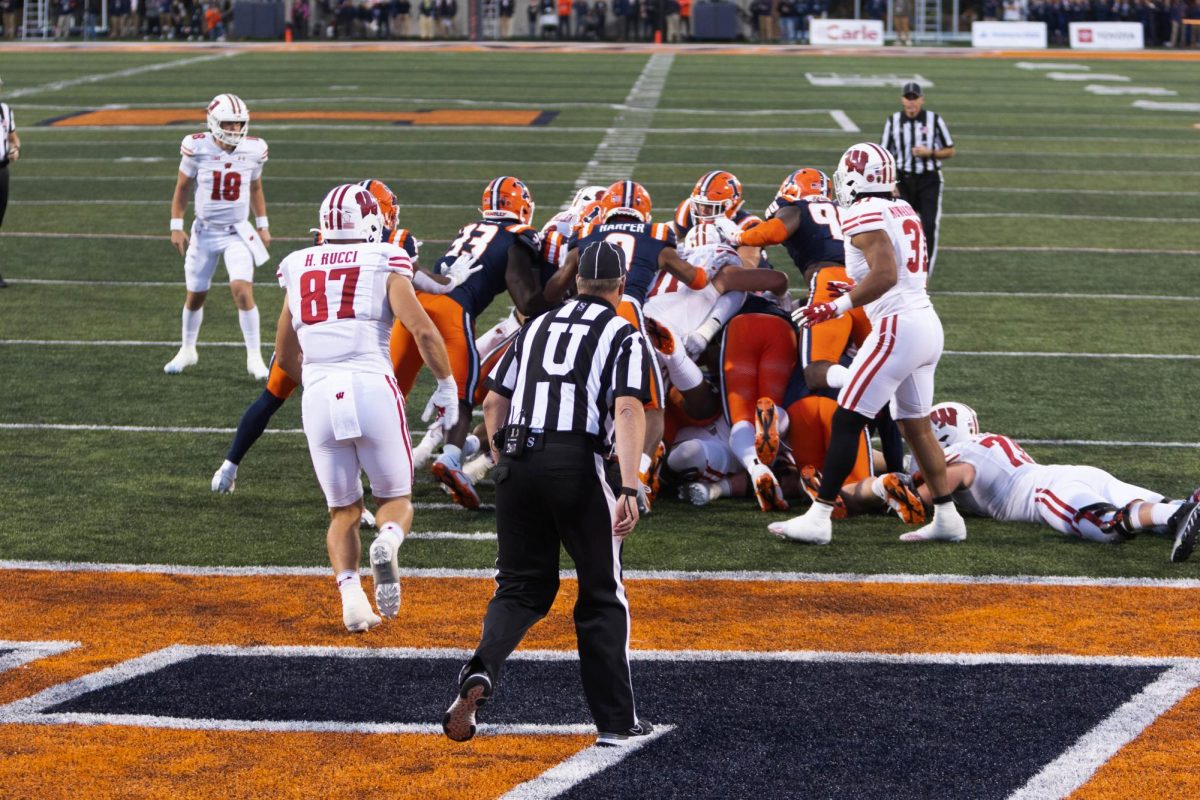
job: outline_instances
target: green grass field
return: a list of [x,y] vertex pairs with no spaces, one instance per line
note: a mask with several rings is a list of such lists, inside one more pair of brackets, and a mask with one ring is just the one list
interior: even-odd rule
[[[202,106],[215,92],[236,92],[256,111],[517,108],[558,112],[547,126],[524,128],[429,128],[361,123],[251,123],[272,148],[265,181],[276,259],[305,241],[324,191],[339,182],[380,177],[399,193],[402,223],[425,241],[422,262],[432,263],[458,228],[472,219],[482,186],[495,175],[515,174],[532,187],[540,223],[568,198],[647,62],[647,54],[243,52],[199,61],[201,53],[5,52],[4,81],[24,142],[0,243],[0,271],[13,285],[0,294],[0,558],[184,564],[324,565],[324,508],[301,435],[266,435],[242,465],[235,495],[215,496],[207,486],[229,443],[229,433],[45,430],[36,424],[231,429],[261,388],[245,374],[240,347],[202,347],[200,365],[175,378],[161,373],[175,346],[113,346],[99,341],[172,342],[178,338],[183,269],[165,234],[180,139],[193,128],[50,128],[37,123],[101,106]],[[1005,59],[676,55],[632,175],[650,189],[659,219],[665,219],[702,172],[730,168],[747,187],[747,207],[761,212],[788,171],[808,165],[830,172],[848,144],[878,137],[885,116],[899,106],[896,88],[824,88],[811,85],[804,73],[919,75],[931,83],[928,106],[947,117],[960,154],[948,164],[940,256],[931,285],[952,352],[940,363],[939,398],[966,401],[979,411],[985,428],[1030,441],[1184,442],[1187,446],[1031,444],[1028,451],[1044,462],[1092,464],[1167,494],[1184,495],[1200,481],[1195,392],[1200,385],[1196,222],[1200,217],[1200,134],[1193,115],[1135,108],[1132,97],[1092,95],[1080,81],[1056,81]],[[726,500],[701,510],[664,499],[625,546],[627,568],[1198,577],[1200,564],[1169,565],[1167,542],[1149,535],[1115,548],[1064,541],[1050,529],[973,520],[969,542],[959,546],[902,547],[894,518],[841,522],[829,548],[804,548],[775,540],[752,500]],[[413,539],[401,553],[404,566],[488,567],[494,559],[494,541]],[[1106,61],[1082,65],[1178,92],[1178,101],[1200,101],[1194,62]],[[493,532],[493,515],[418,506],[414,531]],[[201,343],[241,341],[232,301],[219,285],[207,304]],[[266,340],[281,304],[271,269],[262,268],[257,291]],[[418,476],[418,504],[448,502],[428,476]],[[272,428],[299,428],[299,402],[292,401],[275,417]],[[171,62],[178,65],[80,84],[76,79]],[[424,377],[408,406],[421,409],[430,382]],[[1188,356],[1180,359],[1130,358],[1121,354]],[[832,109],[862,131],[844,130]],[[497,304],[481,325],[508,311]],[[1024,356],[1003,353],[1103,354]]]

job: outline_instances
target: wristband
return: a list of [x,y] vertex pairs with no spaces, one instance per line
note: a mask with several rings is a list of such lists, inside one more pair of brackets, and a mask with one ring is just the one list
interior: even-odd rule
[[689,288],[695,291],[703,289],[709,282],[707,273],[702,269],[696,267],[696,274],[692,281],[688,285]]
[[832,304],[834,308],[838,311],[839,315],[844,314],[851,310],[854,306],[853,301],[848,294],[843,294],[834,300]]
[[255,225],[256,229],[265,229],[269,228],[269,221],[267,216],[258,216],[255,221]]
[[171,218],[170,221],[169,231],[184,231],[184,220],[181,218]]
[[627,487],[622,487],[619,492],[619,495],[625,497],[637,497],[638,493],[638,490],[633,488]]

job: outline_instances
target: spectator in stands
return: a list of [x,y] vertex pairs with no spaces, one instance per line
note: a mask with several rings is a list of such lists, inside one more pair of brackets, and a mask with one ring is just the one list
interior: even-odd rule
[[771,13],[771,4],[770,0],[752,0],[749,7],[749,12],[752,19],[752,25],[757,41],[762,42],[766,41],[766,36],[769,31],[767,20]]
[[116,39],[122,38],[127,35],[127,30],[130,24],[131,6],[131,0],[111,0],[109,8],[109,38]]
[[429,40],[433,39],[434,33],[435,17],[437,12],[436,0],[419,0],[418,10],[419,32],[420,39],[425,40]]
[[69,37],[74,23],[73,16],[75,5],[75,0],[56,0],[53,4],[53,9],[56,14],[56,18],[54,32],[54,37],[65,39]]
[[654,39],[655,31],[658,30],[658,5],[657,0],[643,0],[640,4],[641,26],[641,39],[644,41],[651,41]]
[[665,20],[665,38],[667,42],[676,43],[680,41],[680,36],[679,32],[680,24],[680,6],[678,0],[665,0],[663,5]]
[[639,37],[638,33],[640,24],[640,0],[623,0],[625,7],[624,12],[620,14],[621,19],[622,41],[636,41]]
[[20,0],[0,0],[0,18],[2,18],[4,30],[4,37],[7,39],[14,39],[17,31],[19,13],[20,9]]
[[1027,17],[1027,4],[1026,0],[1004,0],[1002,17],[1003,21],[1025,21]]
[[585,38],[585,30],[587,26],[587,19],[589,10],[589,6],[587,0],[573,0],[572,4],[572,8],[574,15],[574,24],[575,38],[582,40]]
[[498,9],[499,13],[499,34],[501,39],[507,39],[512,37],[512,22],[515,11],[515,0],[500,0]]
[[559,39],[566,39],[570,37],[570,17],[573,3],[572,0],[557,0],[557,7],[558,25],[557,34]]
[[692,0],[678,0],[680,8],[680,22],[681,36],[684,41],[689,41],[692,37],[691,19],[692,9]]
[[391,0],[391,11],[389,21],[389,35],[393,38],[407,38],[410,34],[410,24],[412,7],[411,0]]
[[797,17],[797,10],[795,0],[778,0],[778,12],[779,16],[780,38],[784,43],[791,43],[796,41],[797,35],[796,29]]
[[294,0],[292,8],[292,13],[291,28],[293,37],[298,40],[302,40],[307,39],[311,22],[311,8],[309,0]]
[[902,46],[912,46],[911,19],[913,7],[911,0],[893,0],[893,27],[895,34],[895,44]]
[[[539,11],[537,16],[539,33],[542,39],[549,39],[558,35],[558,21],[557,4],[556,0],[540,0],[540,4]],[[530,0],[531,3],[537,0]]]
[[608,5],[606,0],[596,0],[592,3],[591,16],[591,26],[594,31],[597,40],[601,41],[606,40],[607,36],[606,30],[608,10]]
[[458,7],[457,0],[438,0],[437,5],[437,16],[440,27],[440,35],[444,38],[453,38],[455,35],[455,23],[458,12]]
[[982,7],[982,17],[983,21],[998,21],[1000,14],[1000,5],[999,0],[984,0]]

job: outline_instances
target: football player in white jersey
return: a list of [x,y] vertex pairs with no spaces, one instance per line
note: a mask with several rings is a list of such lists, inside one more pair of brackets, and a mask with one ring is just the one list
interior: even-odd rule
[[[255,379],[265,380],[270,372],[261,355],[259,311],[255,305],[252,288],[254,267],[267,262],[270,239],[262,181],[263,166],[268,159],[268,146],[262,139],[248,136],[249,114],[245,104],[234,94],[220,94],[207,107],[208,132],[188,135],[182,142],[179,173],[171,205],[170,236],[172,244],[185,260],[186,297],[182,313],[182,346],[174,358],[163,367],[167,374],[177,374],[198,361],[196,343],[203,318],[203,307],[219,258],[223,257],[245,344],[247,370]],[[184,215],[193,186],[195,211],[190,240],[184,229]],[[247,220],[250,212],[256,217],[253,228]]]
[[[1003,521],[1044,523],[1067,535],[1102,542],[1113,542],[1132,537],[1138,530],[1161,529],[1174,536],[1170,561],[1183,562],[1192,554],[1200,524],[1200,489],[1187,502],[1166,499],[1162,494],[1120,481],[1107,472],[1091,466],[1037,464],[1011,437],[981,432],[975,412],[963,403],[949,402],[934,406],[930,415],[934,435],[945,448],[948,477],[956,502],[970,513]],[[924,541],[928,538],[919,531],[901,535],[901,541]],[[930,502],[929,488],[919,487],[922,502]]]
[[360,557],[359,522],[363,511],[361,470],[366,470],[377,503],[376,518],[380,533],[369,550],[379,615],[395,618],[401,605],[397,551],[413,520],[411,493],[413,469],[403,397],[393,375],[388,345],[394,320],[411,332],[423,359],[437,378],[437,387],[426,409],[426,418],[436,411],[445,427],[457,421],[458,397],[444,341],[419,303],[412,286],[413,267],[409,255],[399,247],[382,241],[383,222],[376,199],[358,183],[335,186],[322,203],[319,221],[323,244],[292,253],[280,263],[277,276],[287,295],[277,326],[276,357],[287,374],[303,376],[302,416],[311,458],[332,517],[327,535],[328,552],[342,598],[344,624],[351,631],[364,631],[379,623],[360,584],[358,570]]
[[803,328],[839,317],[854,307],[864,306],[873,329],[849,367],[850,375],[840,392],[817,500],[804,515],[768,526],[771,532],[782,537],[811,544],[828,544],[832,533],[831,515],[840,489],[853,468],[860,432],[890,402],[891,411],[933,491],[934,520],[918,532],[925,538],[959,542],[966,538],[966,525],[951,499],[944,458],[927,420],[932,404],[935,370],[943,348],[943,328],[926,292],[927,250],[919,215],[906,201],[893,197],[897,170],[892,154],[873,143],[859,143],[844,152],[833,178],[845,240],[846,272],[855,285],[833,301],[804,306],[792,315]]

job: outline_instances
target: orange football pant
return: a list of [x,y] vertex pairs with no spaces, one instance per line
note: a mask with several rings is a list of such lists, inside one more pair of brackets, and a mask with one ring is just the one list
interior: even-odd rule
[[[650,365],[650,401],[643,406],[648,410],[663,409],[664,405],[662,398],[662,386],[656,358],[653,354],[653,345],[647,337],[647,345],[651,352],[652,361]],[[631,323],[640,332],[645,333],[646,328],[640,306],[628,300],[622,300],[616,309],[619,316]]]
[[[837,365],[851,340],[860,347],[869,334],[872,326],[863,308],[858,307],[838,318],[830,320],[804,330],[801,343],[803,363],[806,367],[811,362],[824,361]],[[828,288],[829,280],[847,282],[849,278],[843,266],[827,266],[820,269],[814,277],[812,289],[808,303],[813,304],[833,301],[837,298]]]
[[[810,465],[822,469],[831,436],[832,418],[838,406],[835,400],[818,395],[810,395],[790,404],[787,409],[789,420],[788,441],[797,465],[801,467]],[[860,437],[857,456],[853,470],[842,485],[849,485],[872,475],[872,461],[867,432],[865,429]]]
[[[473,323],[461,305],[447,295],[417,293],[418,300],[443,338],[448,352],[453,376],[457,384],[459,399],[465,402],[473,398],[479,373],[478,355],[475,350]],[[406,397],[411,391],[423,361],[413,335],[397,321],[392,328],[390,342],[390,353],[397,383]]]
[[285,400],[292,394],[299,384],[286,373],[273,357],[266,386],[267,391],[280,400]]
[[769,396],[777,405],[782,406],[784,395],[797,358],[797,343],[794,329],[790,323],[778,316],[767,314],[743,314],[735,317],[728,323],[724,335],[722,350],[722,389],[725,399],[728,419],[731,425],[744,421],[754,421],[757,399]]

